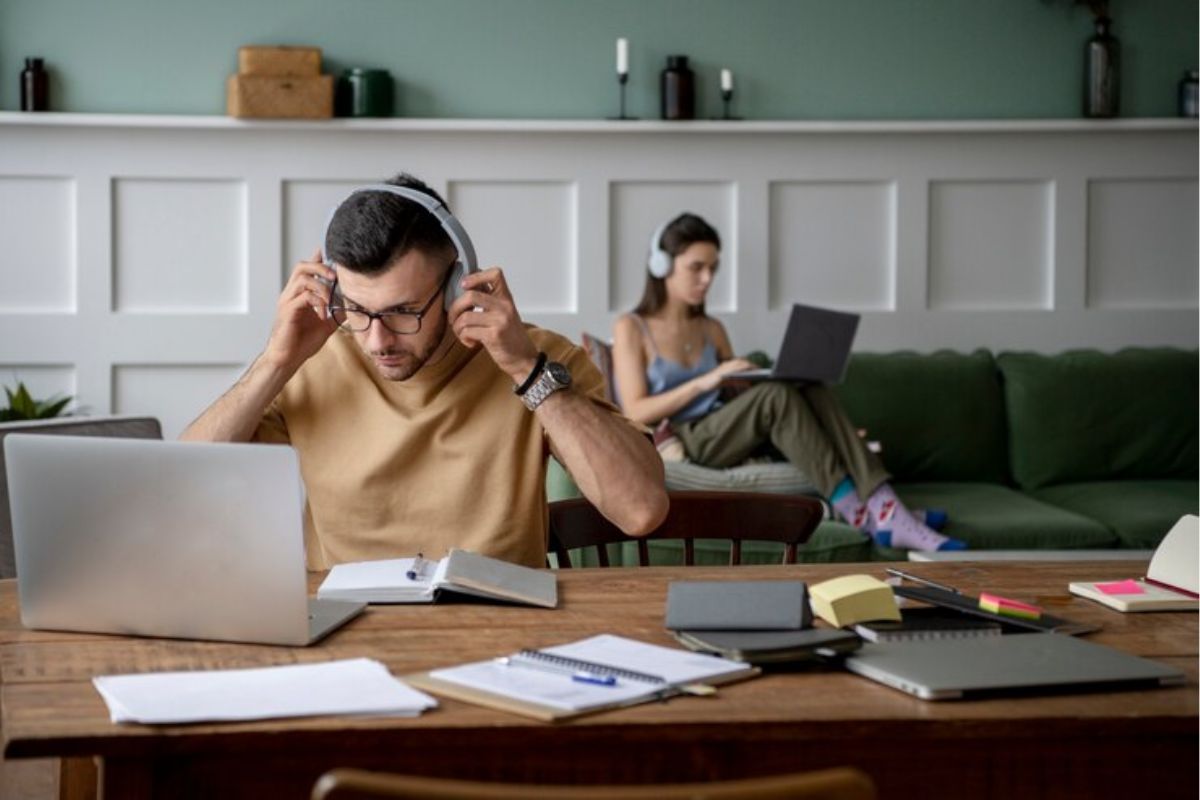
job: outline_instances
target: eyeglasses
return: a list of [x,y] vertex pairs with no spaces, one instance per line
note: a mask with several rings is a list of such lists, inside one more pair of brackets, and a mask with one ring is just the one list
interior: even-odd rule
[[398,335],[412,335],[420,332],[422,320],[432,306],[437,297],[442,294],[452,270],[447,270],[440,283],[438,288],[420,310],[414,311],[391,310],[380,312],[372,312],[364,309],[343,305],[347,301],[341,296],[336,280],[331,289],[329,311],[332,318],[341,328],[356,333],[368,331],[373,321],[378,319],[387,330]]

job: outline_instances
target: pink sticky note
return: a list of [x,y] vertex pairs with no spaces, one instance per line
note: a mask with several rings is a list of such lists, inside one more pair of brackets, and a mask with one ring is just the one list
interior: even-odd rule
[[1136,580],[1130,579],[1125,580],[1095,584],[1095,588],[1107,595],[1127,595],[1144,594],[1145,590]]

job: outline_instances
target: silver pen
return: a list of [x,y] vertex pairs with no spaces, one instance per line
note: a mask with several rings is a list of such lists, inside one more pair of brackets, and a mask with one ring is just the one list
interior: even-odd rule
[[884,570],[889,574],[920,584],[952,593],[957,594],[962,594],[959,590],[953,587],[943,584],[893,568],[888,567]]

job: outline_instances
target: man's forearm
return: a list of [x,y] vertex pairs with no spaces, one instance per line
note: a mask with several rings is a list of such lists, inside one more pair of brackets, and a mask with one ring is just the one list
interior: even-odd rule
[[273,364],[260,355],[234,385],[186,428],[179,438],[186,441],[234,442],[247,442],[252,437],[266,409],[294,372]]
[[555,453],[575,480],[583,494],[610,520],[629,535],[647,534],[658,526],[666,514],[668,506],[662,461],[651,443],[628,424],[583,396],[572,391],[562,391],[550,396],[536,411],[546,430]]

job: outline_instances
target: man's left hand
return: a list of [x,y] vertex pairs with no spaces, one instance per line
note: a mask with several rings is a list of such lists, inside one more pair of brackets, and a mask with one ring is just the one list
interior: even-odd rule
[[483,346],[499,368],[510,375],[514,383],[519,384],[529,375],[537,361],[538,350],[528,335],[519,315],[501,269],[495,267],[466,275],[460,282],[464,293],[450,306],[449,317],[455,335],[467,347]]

